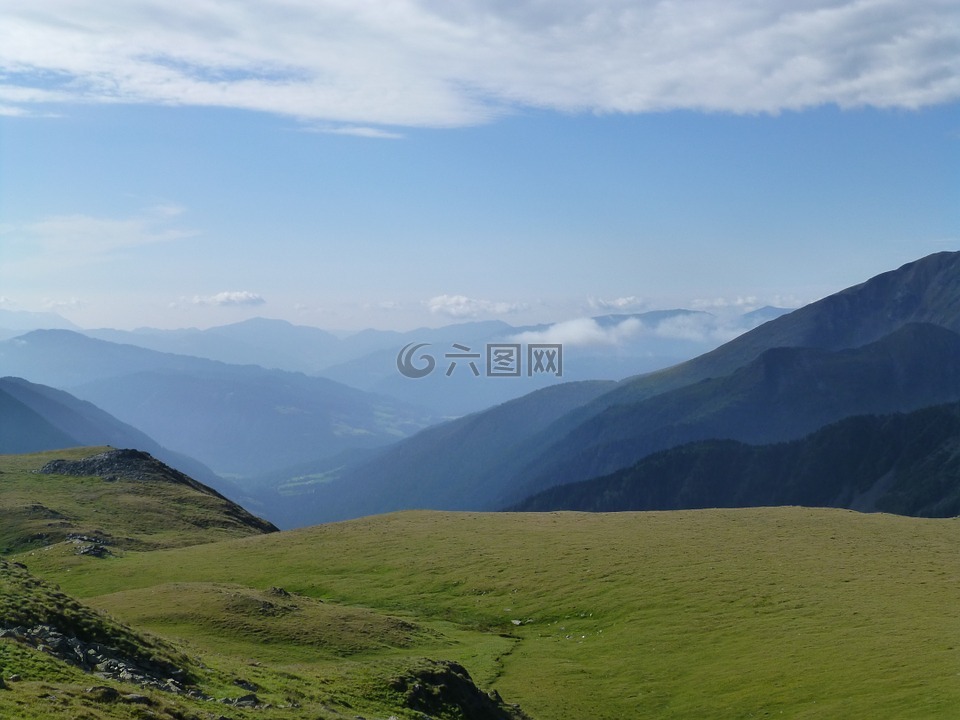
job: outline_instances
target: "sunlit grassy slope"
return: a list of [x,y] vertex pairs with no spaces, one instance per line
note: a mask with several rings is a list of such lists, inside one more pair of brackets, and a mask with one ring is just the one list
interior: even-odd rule
[[240,507],[198,484],[183,484],[164,474],[149,474],[139,479],[121,476],[109,478],[42,474],[37,471],[53,460],[77,461],[111,449],[109,447],[64,449],[25,455],[0,455],[0,552],[8,553],[61,541],[68,536],[86,536],[103,540],[110,549],[134,548],[143,550],[203,543],[261,533],[264,529]]
[[[579,718],[954,718],[960,702],[960,520],[927,520],[835,510],[781,508],[621,514],[479,514],[409,512],[219,543],[93,560],[55,549],[21,554],[30,569],[127,623],[182,643],[221,671],[258,683],[260,695],[278,704],[296,697],[304,709],[352,702],[356,715],[384,718],[392,712],[384,682],[421,657],[461,661],[482,688],[494,688],[537,720]],[[262,717],[307,717],[275,709]]]

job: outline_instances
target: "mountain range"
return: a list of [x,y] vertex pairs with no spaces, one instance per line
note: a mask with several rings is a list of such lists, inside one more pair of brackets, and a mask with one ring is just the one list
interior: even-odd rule
[[694,508],[799,505],[810,507],[841,507],[866,512],[882,512],[925,517],[951,517],[960,515],[960,405],[953,403],[899,414],[854,416],[822,428],[801,439],[777,444],[752,445],[730,440],[711,440],[686,444],[649,455],[632,466],[598,478],[554,487],[530,497],[510,509],[518,511],[583,511],[600,512]]
[[[554,388],[548,404],[539,392],[398,442],[371,459],[339,469],[334,479],[312,488],[312,511],[300,513],[308,523],[409,507],[494,509],[516,504],[525,497],[557,485],[585,480],[632,465],[651,453],[694,440],[717,437],[752,442],[791,440],[850,415],[907,411],[959,399],[960,388],[960,253],[938,253],[901,267],[768,322],[704,355],[664,370],[624,380],[591,395],[572,383]],[[541,421],[504,442],[502,434],[488,430],[499,426],[503,415],[521,416],[529,408]],[[563,408],[553,414],[543,406]]]
[[[254,318],[238,323],[201,330],[194,328],[171,330],[141,328],[130,332],[112,329],[83,330],[84,335],[105,341],[234,364],[249,364],[325,377],[365,391],[388,396],[426,408],[438,416],[454,417],[481,410],[564,380],[618,379],[669,366],[715,348],[720,342],[788,311],[769,307],[732,317],[721,317],[707,312],[678,309],[586,317],[571,321],[531,326],[514,326],[501,321],[470,321],[434,328],[423,327],[403,332],[367,329],[353,334],[333,333],[276,319]],[[566,359],[563,377],[547,374],[486,381],[486,344],[519,341],[530,342],[563,342]],[[415,381],[401,375],[396,368],[398,352],[411,343],[427,347],[439,363],[436,372]],[[445,375],[450,364],[445,355],[457,352],[457,344],[480,356],[475,360],[479,378],[463,363],[458,371]]]
[[[850,416],[904,413],[960,399],[960,253],[936,253],[786,314],[770,308],[751,320],[772,319],[708,352],[665,369],[624,379],[558,382],[493,407],[439,424],[435,415],[411,404],[306,373],[227,363],[95,339],[70,330],[39,330],[0,342],[0,373],[28,378],[0,382],[0,441],[12,452],[91,442],[144,448],[246,503],[283,526],[303,525],[409,508],[492,510],[516,506],[545,490],[626,471],[652,454],[703,440],[724,440],[757,445],[796,440]],[[208,342],[239,342],[264,328],[290,340],[291,327],[306,351],[313,337],[319,349],[342,339],[267,321],[199,333]],[[600,316],[589,321],[598,329],[620,328],[627,322],[662,328],[664,323],[701,322],[702,316],[685,310],[630,316]],[[475,323],[438,329],[429,338],[440,346],[476,332],[476,342],[511,328],[502,324]],[[354,342],[396,364],[394,349],[373,349],[384,339],[368,332]],[[557,326],[541,326],[515,338],[547,340]],[[505,380],[464,376],[466,382],[495,387]],[[426,388],[392,368],[393,381]],[[433,389],[457,387],[441,375]],[[392,334],[391,344],[416,335]]]
[[198,459],[219,474],[242,477],[335,454],[349,448],[382,446],[434,422],[429,412],[402,402],[351,388],[327,379],[297,373],[223,363],[98,340],[67,330],[38,330],[0,343],[0,373],[67,390],[147,434],[161,445]]
[[[565,324],[518,327],[497,321],[460,323],[435,329],[424,328],[404,333],[369,330],[343,337],[315,328],[260,318],[208,329],[118,331],[65,329],[69,322],[48,314],[6,312],[0,319],[22,328],[46,322],[61,329],[32,330],[0,342],[0,373],[63,390],[94,404],[153,439],[139,444],[157,453],[161,447],[198,460],[187,469],[215,482],[199,465],[210,466],[219,474],[256,486],[259,477],[282,474],[285,468],[325,467],[342,454],[382,447],[448,416],[485,408],[574,377],[622,377],[643,368],[664,366],[717,344],[717,333],[734,332],[786,311],[773,307],[724,321],[709,313],[678,310],[599,316]],[[484,345],[495,340],[561,341],[573,339],[567,347],[564,378],[547,373],[532,377],[486,378]],[[438,358],[438,369],[432,376],[412,380],[397,370],[397,352],[414,341]],[[474,348],[480,356],[474,369],[463,361],[454,374],[445,355],[457,345]],[[112,443],[109,436],[92,433],[88,443]],[[52,441],[18,447],[52,448]],[[580,345],[577,335],[586,332],[591,344]]]

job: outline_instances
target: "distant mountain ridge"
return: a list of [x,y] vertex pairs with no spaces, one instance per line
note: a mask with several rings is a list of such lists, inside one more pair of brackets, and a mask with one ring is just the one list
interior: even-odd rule
[[786,505],[832,507],[930,517],[952,517],[960,514],[960,404],[948,404],[918,410],[908,414],[857,416],[843,419],[794,442],[754,446],[730,440],[711,440],[682,445],[647,456],[632,466],[598,478],[552,487],[511,507],[518,511],[586,511],[605,512]]
[[837,350],[859,347],[875,341],[909,323],[929,323],[960,333],[960,252],[941,252],[925,257],[846,289],[772,320],[703,355],[669,369],[624,381],[607,402],[613,404],[642,397],[703,379],[727,374],[749,362],[766,350],[777,347],[803,347]]
[[763,352],[752,362],[723,377],[704,380],[627,405],[615,405],[588,420],[544,450],[520,475],[526,480],[512,488],[505,502],[520,500],[519,494],[531,494],[545,487],[604,474],[633,463],[648,454],[691,441],[715,438],[764,443],[796,439],[825,425],[851,415],[907,411],[960,399],[960,334],[932,324],[907,324],[882,339],[861,347],[832,352],[814,348],[776,347]]
[[428,411],[388,398],[367,393],[327,379],[251,365],[241,366],[97,340],[68,330],[41,330],[0,343],[0,372],[69,391],[151,436],[163,446],[198,458],[217,472],[246,476],[340,452],[348,448],[384,445],[420,429],[435,420]]
[[676,309],[602,315],[531,326],[514,326],[499,320],[459,322],[435,328],[423,327],[404,332],[367,329],[357,333],[338,334],[277,319],[255,318],[224,326],[170,330],[143,328],[132,331],[102,329],[81,331],[88,337],[155,350],[237,364],[252,364],[328,378],[361,390],[392,397],[427,408],[439,416],[454,417],[484,409],[564,380],[547,374],[512,379],[508,382],[482,383],[468,372],[445,376],[441,370],[414,383],[396,372],[396,355],[407,343],[424,343],[443,365],[444,353],[454,351],[453,344],[465,345],[481,355],[476,364],[485,373],[485,347],[487,343],[512,342],[519,336],[543,334],[565,344],[567,380],[619,379],[672,365],[715,347],[726,337],[736,335],[786,311],[778,308],[764,308],[754,312],[722,318],[703,311]]

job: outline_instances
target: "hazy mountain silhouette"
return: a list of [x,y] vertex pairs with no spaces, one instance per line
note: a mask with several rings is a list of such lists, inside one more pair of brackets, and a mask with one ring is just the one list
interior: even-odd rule
[[224,492],[236,494],[237,489],[216,475],[207,467],[191,457],[169,450],[141,431],[121,421],[89,402],[81,400],[64,391],[29,382],[21,378],[5,377],[0,380],[0,453],[15,453],[34,452],[80,446],[98,446],[107,445],[120,448],[134,447],[147,452],[193,477]]
[[93,339],[70,331],[35,331],[0,344],[0,372],[27,378],[32,381],[65,389],[139,429],[167,448],[196,457],[220,473],[251,475],[340,452],[351,447],[368,447],[390,443],[430,424],[430,413],[392,399],[372,395],[324,378],[258,367],[233,365]]
[[712,440],[682,445],[649,456],[630,467],[599,478],[553,487],[518,504],[511,509],[522,511],[597,511],[656,510],[783,505],[834,507],[944,518],[960,514],[960,405],[952,404],[927,408],[907,414],[857,416],[829,425],[799,440],[771,445],[753,446],[734,441]]

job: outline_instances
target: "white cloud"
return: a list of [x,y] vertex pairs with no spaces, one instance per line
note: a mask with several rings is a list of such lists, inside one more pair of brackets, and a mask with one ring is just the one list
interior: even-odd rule
[[760,324],[762,318],[750,319],[742,315],[750,309],[740,305],[734,311],[717,314],[706,312],[684,312],[663,318],[658,312],[646,317],[630,317],[613,324],[606,323],[602,324],[591,318],[582,318],[556,323],[542,330],[525,332],[514,336],[513,341],[524,343],[561,343],[573,346],[620,346],[631,343],[644,343],[652,339],[677,340],[713,345],[728,341]]
[[258,294],[247,291],[225,291],[213,295],[205,296],[194,296],[191,302],[196,305],[237,306],[256,306],[265,304],[265,299]]
[[340,126],[342,127],[319,128],[315,128],[314,131],[326,134],[333,134],[354,136],[363,138],[384,139],[401,139],[404,137],[402,134],[377,128],[357,126]]
[[87,304],[75,297],[62,300],[44,299],[42,303],[43,308],[48,311],[55,312],[78,310],[83,309]]
[[732,309],[742,312],[749,312],[757,309],[761,307],[766,303],[761,302],[756,296],[738,296],[734,298],[719,297],[693,300],[691,304],[693,308],[700,310],[713,309],[723,310]]
[[953,0],[768,0],[687,0],[595,0],[591,2],[519,0],[397,0],[387,3],[370,0],[193,0],[187,4],[148,0],[6,0],[0,30],[0,105],[8,115],[39,104],[70,102],[143,103],[244,108],[345,125],[344,131],[363,134],[371,126],[453,126],[478,123],[517,108],[629,113],[681,109],[743,113],[774,112],[826,104],[915,108],[960,99],[960,6]]
[[441,314],[460,319],[467,318],[476,318],[483,315],[500,315],[509,314],[523,310],[526,306],[521,304],[475,299],[460,295],[449,295],[445,294],[431,298],[425,303],[430,312],[434,314]]
[[628,318],[614,325],[602,326],[591,318],[580,318],[554,324],[542,331],[529,331],[515,335],[512,340],[521,343],[559,343],[574,346],[618,345],[642,332],[644,328],[643,323],[635,318]]
[[147,209],[136,216],[121,219],[97,217],[79,214],[54,216],[23,225],[5,225],[0,230],[7,237],[9,242],[18,245],[21,253],[28,256],[38,254],[86,261],[117,250],[151,244],[174,241],[193,236],[195,232],[187,229],[169,226],[169,220],[182,213],[182,207],[170,205],[163,205]]
[[619,312],[628,311],[636,311],[645,308],[647,303],[644,299],[636,296],[628,296],[609,300],[602,298],[592,297],[588,298],[587,303],[591,309],[602,311],[615,311]]

